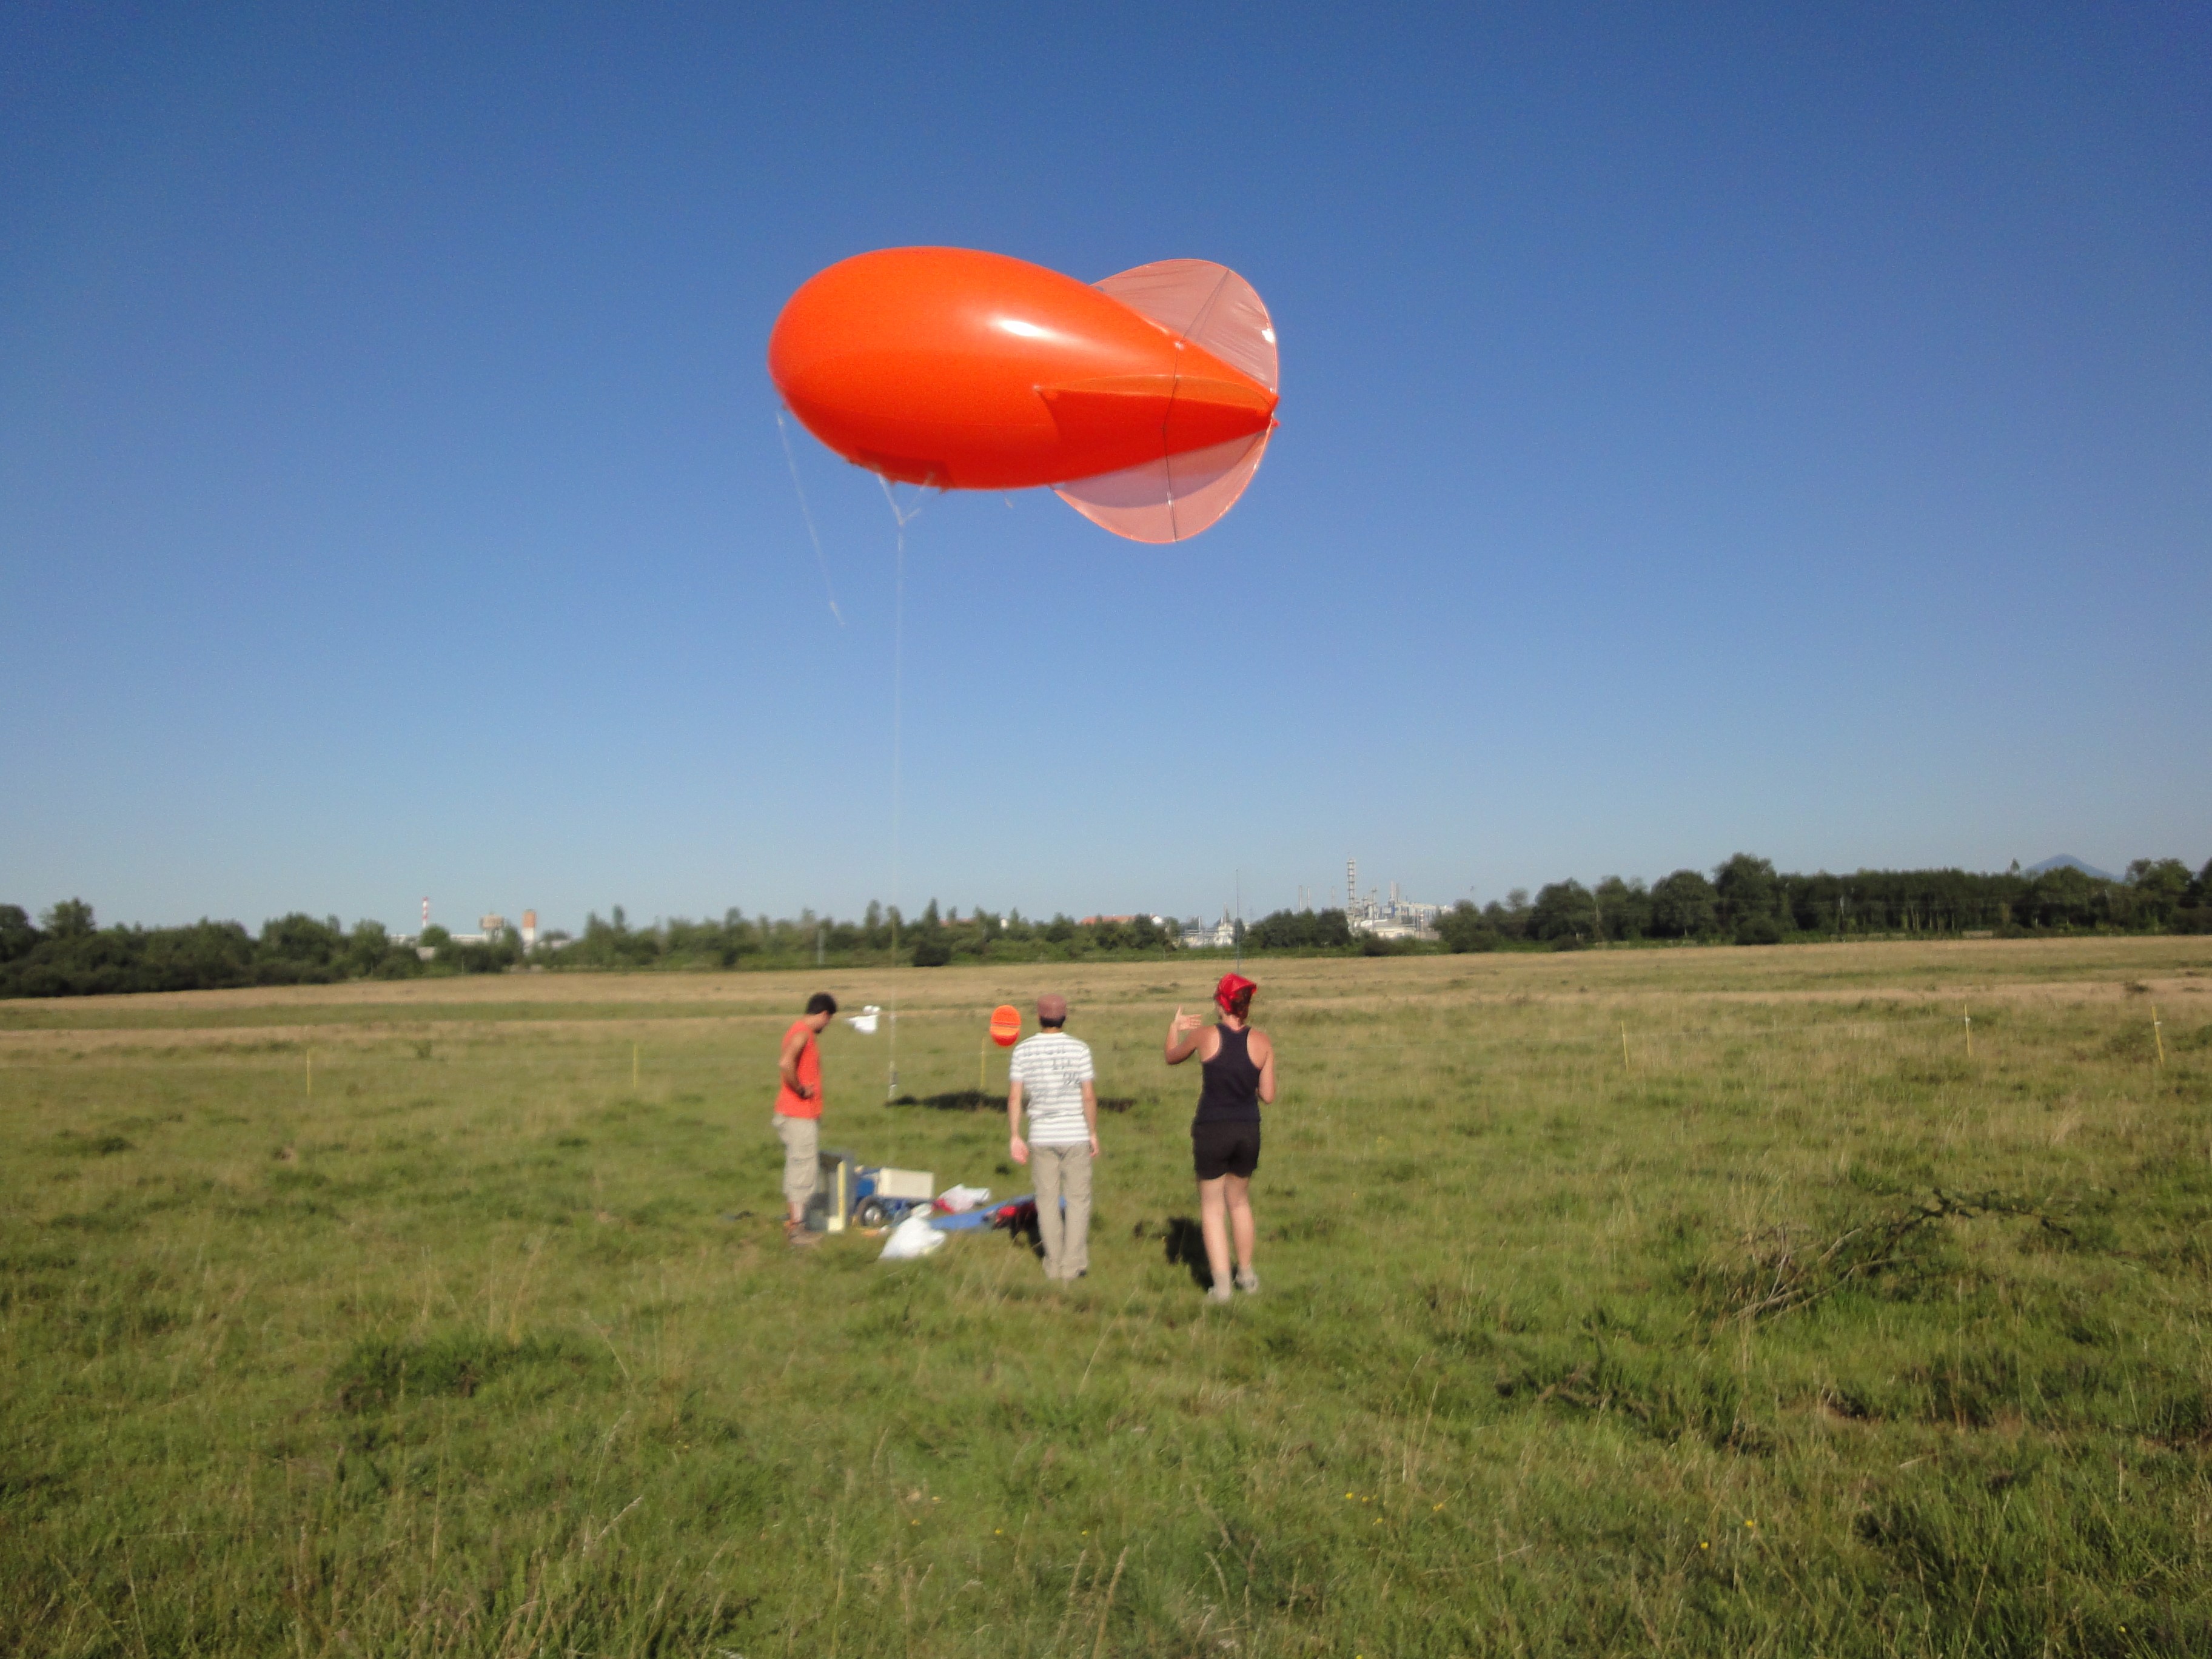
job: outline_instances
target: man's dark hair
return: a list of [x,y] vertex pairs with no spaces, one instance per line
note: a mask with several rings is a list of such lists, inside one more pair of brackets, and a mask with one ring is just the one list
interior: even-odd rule
[[1059,1019],[1049,1020],[1040,1018],[1039,1023],[1041,1029],[1047,1030],[1057,1030],[1064,1029],[1066,1021],[1064,1017]]
[[836,1014],[838,1006],[834,997],[827,993],[817,993],[811,996],[805,1006],[805,1013],[810,1016],[820,1013]]

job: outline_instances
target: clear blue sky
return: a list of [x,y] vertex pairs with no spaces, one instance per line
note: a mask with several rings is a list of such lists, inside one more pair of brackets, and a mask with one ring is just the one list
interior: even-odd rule
[[[907,904],[1212,913],[1241,880],[1254,913],[1361,872],[1426,899],[1712,864],[1742,848],[1799,870],[2212,854],[2212,13],[2201,7],[1376,8],[119,7],[20,0],[0,15],[0,898],[37,908],[79,893],[107,921],[261,920],[295,908],[404,925],[426,892],[449,923],[534,905],[549,927],[622,902],[634,917]],[[1163,550],[1112,538],[1045,495],[932,497],[909,532],[903,880],[890,888],[891,521],[874,481],[796,436],[845,625],[832,620],[778,441],[763,354],[781,302],[817,268],[863,249],[918,242],[994,248],[1090,278],[1165,256],[1218,258],[1255,282],[1282,337],[1282,431],[1244,502],[1204,538]]]

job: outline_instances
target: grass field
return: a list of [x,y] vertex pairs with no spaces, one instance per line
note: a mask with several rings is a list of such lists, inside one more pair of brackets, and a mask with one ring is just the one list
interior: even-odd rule
[[[775,1042],[815,975],[538,976],[0,1006],[0,1650],[10,1654],[1160,1655],[1749,1654],[1984,1655],[2212,1653],[2212,939],[1702,949],[1260,964],[1258,1018],[1283,1056],[1256,1194],[1263,1291],[1212,1310],[1174,1250],[1194,1206],[1184,1130],[1198,1079],[1158,1060],[1168,1014],[1204,1006],[1210,963],[902,973],[901,1082],[918,1095],[975,1086],[985,1011],[1060,988],[1124,1112],[1107,1117],[1090,1279],[1057,1288],[1006,1234],[959,1236],[933,1260],[890,1267],[860,1237],[797,1254],[781,1243],[769,1102]],[[884,1105],[884,1040],[830,1034],[825,1144],[1010,1192],[1002,1116]],[[890,1000],[888,975],[821,975],[848,1006]]]

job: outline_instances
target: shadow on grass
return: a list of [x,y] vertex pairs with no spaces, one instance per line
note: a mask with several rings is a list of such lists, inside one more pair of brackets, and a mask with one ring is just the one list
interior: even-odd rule
[[1169,1218],[1163,1236],[1165,1259],[1170,1266],[1181,1265],[1187,1268],[1194,1283],[1200,1289],[1211,1289],[1213,1281],[1200,1223],[1194,1217],[1180,1216]]

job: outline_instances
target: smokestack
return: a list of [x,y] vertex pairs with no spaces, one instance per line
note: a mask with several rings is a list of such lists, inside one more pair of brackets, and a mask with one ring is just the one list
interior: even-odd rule
[[521,930],[521,939],[526,951],[533,949],[537,934],[537,918],[534,909],[526,909],[522,915]]

